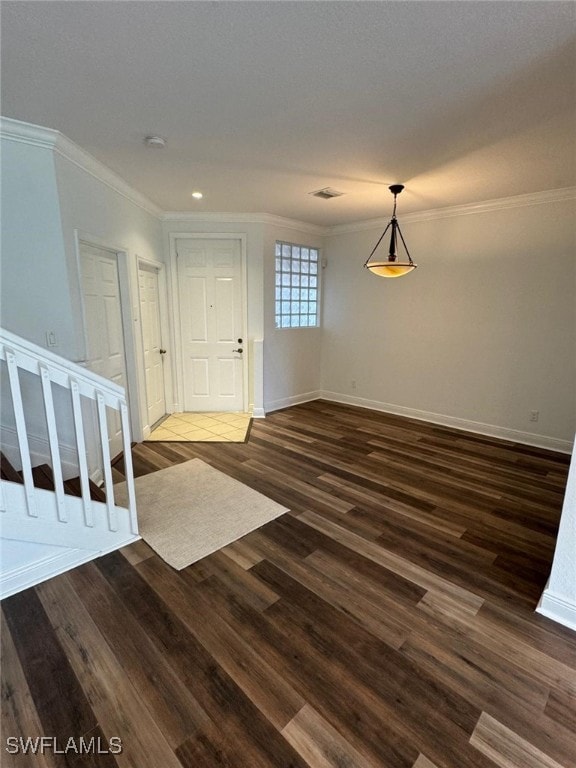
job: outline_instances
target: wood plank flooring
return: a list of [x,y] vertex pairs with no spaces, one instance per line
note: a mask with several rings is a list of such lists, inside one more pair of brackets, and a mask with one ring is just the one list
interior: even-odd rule
[[[132,451],[137,476],[197,457],[287,506],[291,512],[181,572],[171,570],[143,541],[88,564],[2,602],[2,766],[132,766],[136,768],[371,768],[574,768],[576,764],[576,634],[533,612],[549,575],[568,467],[566,456],[384,414],[318,401],[255,420],[247,444],[140,444]],[[122,739],[123,753],[10,755],[4,751],[7,736],[56,736],[64,745],[69,737],[99,737],[104,747],[113,735]],[[115,478],[122,479],[122,462],[115,466]]]

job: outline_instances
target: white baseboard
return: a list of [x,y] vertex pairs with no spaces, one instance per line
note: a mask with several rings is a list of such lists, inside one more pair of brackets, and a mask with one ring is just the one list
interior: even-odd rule
[[62,552],[19,567],[9,572],[0,574],[0,599],[6,598],[81,565],[92,560],[128,545],[140,539],[140,535],[135,535],[103,550],[91,551],[63,548]]
[[263,408],[254,408],[254,406],[251,410],[252,416],[253,418],[260,419],[265,418],[266,414],[265,409]]
[[572,452],[573,445],[571,441],[546,436],[468,420],[460,418],[362,398],[328,391],[320,391],[316,397],[330,401],[408,417],[413,419],[425,421],[440,425],[510,441],[569,454]]
[[[21,469],[21,461],[17,433],[14,427],[2,425],[1,430],[1,440],[2,450],[15,469]],[[28,435],[28,442],[33,467],[45,463],[51,463],[51,454],[49,440],[41,436]],[[78,462],[75,447],[60,443],[59,448],[64,479],[75,477],[79,475]]]
[[282,409],[288,407],[312,401],[323,397],[323,393],[318,390],[272,401],[265,403],[264,412],[266,413]]
[[[21,470],[21,461],[16,428],[1,426],[1,445],[2,451],[15,469]],[[28,435],[31,462],[33,467],[43,464],[52,464],[50,446],[47,439],[39,436]],[[77,477],[79,473],[79,469],[75,447],[59,443],[59,447],[62,470],[64,480]],[[90,473],[89,477],[96,485],[101,486],[104,480],[102,468],[97,468]]]
[[573,602],[551,592],[546,588],[535,611],[569,628],[576,631],[576,602]]

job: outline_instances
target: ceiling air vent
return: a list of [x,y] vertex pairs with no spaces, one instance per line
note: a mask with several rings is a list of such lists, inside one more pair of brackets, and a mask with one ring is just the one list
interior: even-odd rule
[[313,196],[323,199],[330,199],[336,197],[342,196],[344,193],[330,187],[328,187],[309,193]]

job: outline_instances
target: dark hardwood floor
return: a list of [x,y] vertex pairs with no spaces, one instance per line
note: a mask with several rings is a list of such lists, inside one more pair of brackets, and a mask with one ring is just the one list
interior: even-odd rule
[[[133,448],[137,476],[198,457],[288,507],[291,512],[183,571],[173,571],[142,542],[76,569],[2,602],[2,766],[133,766],[137,768],[296,767],[393,768],[574,768],[576,764],[576,634],[534,612],[550,570],[569,460],[567,456],[383,414],[319,401],[278,412],[254,423],[247,444],[147,443]],[[113,735],[123,740],[122,754],[11,756],[4,751],[7,736],[100,737],[104,746]]]

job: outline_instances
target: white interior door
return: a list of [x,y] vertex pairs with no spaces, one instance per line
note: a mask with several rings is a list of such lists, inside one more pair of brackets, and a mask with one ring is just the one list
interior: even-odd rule
[[[126,366],[117,255],[104,249],[84,243],[80,243],[81,279],[83,296],[88,368],[123,387],[127,388]],[[107,409],[107,423],[109,435],[110,455],[115,458],[122,450],[122,437],[120,416],[118,412]]]
[[241,248],[240,240],[183,238],[176,241],[178,273],[181,341],[182,349],[184,411],[241,411],[244,407],[243,384],[243,358],[244,350],[243,327]]
[[163,362],[165,351],[162,346],[159,274],[158,268],[151,265],[139,264],[139,290],[141,325],[144,356],[148,425],[152,426],[166,414],[166,407]]

